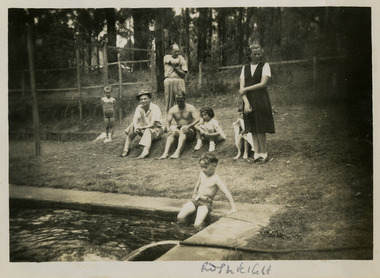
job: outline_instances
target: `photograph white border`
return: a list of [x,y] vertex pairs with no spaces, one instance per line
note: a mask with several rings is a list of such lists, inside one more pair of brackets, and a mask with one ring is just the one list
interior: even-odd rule
[[[378,114],[376,110],[379,72],[379,55],[377,47],[380,43],[379,38],[379,10],[380,4],[375,1],[295,1],[291,0],[281,1],[244,1],[240,0],[230,1],[171,1],[148,1],[144,0],[136,1],[103,1],[68,0],[64,1],[8,1],[1,1],[0,8],[1,32],[3,45],[0,59],[2,66],[1,83],[4,88],[4,92],[1,96],[1,109],[2,117],[0,117],[2,130],[0,134],[1,145],[6,146],[1,157],[0,188],[0,241],[1,245],[0,258],[0,276],[9,278],[34,277],[43,278],[47,277],[52,278],[68,277],[73,278],[102,278],[135,277],[245,277],[285,277],[298,278],[313,277],[317,278],[334,277],[356,277],[380,277],[380,273],[378,236],[379,232],[379,195],[377,170],[379,169],[377,158],[379,151],[377,144],[379,133],[377,124]],[[299,6],[333,6],[372,7],[373,85],[373,111],[374,135],[373,139],[374,169],[374,182],[373,186],[374,196],[374,260],[336,260],[320,261],[316,260],[300,261],[269,261],[245,262],[248,266],[257,263],[264,265],[271,265],[272,272],[268,275],[238,274],[221,274],[209,272],[200,272],[203,261],[191,262],[112,262],[38,263],[9,263],[9,259],[8,170],[8,99],[7,95],[8,79],[8,46],[7,42],[8,26],[7,18],[9,8],[53,8],[126,7],[130,8],[147,7],[230,7],[233,6],[238,7],[255,6],[282,7]],[[236,267],[241,262],[235,261],[223,262]]]

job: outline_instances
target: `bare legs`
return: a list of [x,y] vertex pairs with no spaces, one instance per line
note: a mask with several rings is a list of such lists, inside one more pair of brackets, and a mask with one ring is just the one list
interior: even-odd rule
[[142,136],[140,141],[139,144],[143,146],[144,146],[144,148],[142,152],[137,158],[140,159],[144,158],[149,154],[149,150],[150,150],[152,143],[152,139],[153,141],[151,130],[147,129],[145,129]]
[[169,157],[175,159],[179,158],[181,151],[186,140],[186,134],[185,134],[181,131],[179,131],[178,143],[177,148],[173,155],[172,155]]
[[127,135],[125,143],[123,152],[121,156],[124,157],[128,155],[130,147],[131,144],[133,139],[134,139],[137,134],[133,132],[134,133],[128,134]]
[[106,140],[103,142],[109,142],[113,139],[112,138],[114,131],[114,118],[104,118],[104,123],[106,131]]
[[140,159],[145,158],[149,153],[152,143],[152,134],[150,130],[149,129],[145,129],[142,133],[143,134],[139,134],[134,132],[130,134],[127,134],[127,136],[122,156],[123,157],[128,155],[129,151],[132,141],[136,136],[136,135],[140,135],[141,137],[139,144],[145,147],[142,152],[137,158]]
[[170,158],[175,159],[180,157],[181,151],[186,140],[186,134],[182,132],[184,131],[178,130],[174,130],[173,133],[168,136],[166,142],[164,152],[161,156],[160,159],[164,159],[168,158],[169,155],[168,154],[171,146],[175,140],[175,138],[178,138],[178,144],[176,150],[173,155],[170,156]]
[[256,159],[260,157],[266,158],[267,156],[267,147],[266,134],[264,133],[260,133],[262,134],[252,134],[255,152],[254,159]]
[[185,204],[179,213],[177,217],[178,221],[180,222],[184,222],[187,216],[188,216],[193,213],[197,210],[197,214],[196,217],[194,224],[194,225],[195,228],[199,228],[203,223],[209,212],[206,206],[199,206],[198,209],[196,209],[195,205],[191,202],[189,202]]
[[174,141],[175,137],[174,139],[174,133],[172,133],[172,134],[168,136],[166,142],[164,152],[161,156],[160,159],[166,159],[168,156],[169,150],[171,146]]
[[241,135],[241,140],[240,138],[238,145],[237,143],[237,148],[238,152],[234,159],[235,160],[239,159],[241,156],[243,146],[244,144],[244,148],[243,159],[248,159],[248,155],[249,147],[250,146],[247,140],[244,140],[242,136]]

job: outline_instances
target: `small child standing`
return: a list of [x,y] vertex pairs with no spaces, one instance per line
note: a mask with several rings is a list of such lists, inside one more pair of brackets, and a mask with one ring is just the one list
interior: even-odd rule
[[243,117],[243,108],[239,108],[238,110],[239,118],[232,124],[234,128],[235,140],[235,144],[237,148],[238,152],[234,159],[235,160],[239,158],[240,158],[243,146],[243,141],[244,143],[244,150],[243,159],[248,159],[249,144],[251,147],[252,151],[254,151],[252,134],[245,131],[245,129]]
[[207,215],[211,212],[213,200],[219,189],[223,192],[229,201],[230,211],[226,214],[233,214],[237,212],[232,196],[228,189],[221,180],[218,174],[216,174],[216,170],[218,159],[213,153],[206,153],[200,158],[199,163],[202,170],[201,170],[198,181],[193,192],[192,199],[183,206],[177,217],[179,222],[184,222],[187,216],[195,212],[196,212],[196,218],[194,224],[194,228],[201,228],[202,225]]
[[104,88],[104,93],[107,95],[101,98],[101,102],[103,111],[104,122],[106,130],[106,138],[104,141],[104,143],[112,141],[112,137],[114,132],[115,112],[115,106],[116,102],[115,98],[111,97],[112,87],[108,86],[105,87]]
[[195,125],[195,129],[197,129],[201,135],[197,142],[196,147],[195,145],[194,150],[199,150],[203,145],[202,139],[206,139],[209,140],[209,151],[211,152],[215,150],[215,141],[221,141],[227,139],[224,133],[220,127],[218,121],[214,117],[215,115],[213,109],[209,107],[205,107],[200,110],[201,115],[201,119],[199,123]]

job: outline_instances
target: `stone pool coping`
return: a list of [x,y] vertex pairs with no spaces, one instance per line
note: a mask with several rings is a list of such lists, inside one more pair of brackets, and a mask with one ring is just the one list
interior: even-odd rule
[[[233,249],[246,247],[248,240],[256,235],[261,228],[269,224],[270,217],[276,213],[281,207],[274,205],[268,205],[237,203],[237,213],[230,216],[225,216],[229,209],[228,202],[216,201],[214,203],[212,215],[220,217],[220,219],[184,241],[184,245],[178,245],[156,260],[161,261],[180,261],[187,260],[191,261],[204,260],[228,260],[228,257],[234,252]],[[178,212],[187,199],[176,199],[157,197],[133,196],[125,194],[96,192],[25,186],[9,185],[9,198],[15,200],[25,200],[59,204],[71,207],[86,207],[92,209],[121,210],[140,210],[157,211],[174,213]],[[230,246],[230,249],[214,248],[202,246],[206,244]]]

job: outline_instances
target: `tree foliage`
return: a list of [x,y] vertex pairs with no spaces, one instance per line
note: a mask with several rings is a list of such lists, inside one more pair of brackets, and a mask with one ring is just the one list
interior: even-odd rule
[[[157,89],[162,89],[161,83],[163,79],[163,66],[160,60],[169,49],[170,44],[177,43],[181,48],[190,65],[190,71],[197,71],[199,61],[204,64],[211,63],[215,66],[233,65],[247,63],[245,50],[250,43],[257,41],[263,44],[267,61],[302,59],[314,56],[329,56],[349,54],[364,62],[359,65],[364,67],[371,63],[371,43],[370,8],[352,7],[242,7],[210,8],[185,8],[181,9],[161,8],[157,9],[149,8],[117,9],[113,8],[91,9],[10,9],[8,13],[9,23],[8,41],[9,53],[9,69],[27,68],[27,58],[25,46],[25,23],[32,24],[38,53],[36,64],[37,68],[50,68],[67,66],[73,54],[73,43],[96,41],[116,46],[116,35],[133,38],[135,48],[148,49],[155,49],[158,84]],[[134,51],[134,60],[147,59],[147,52]],[[130,30],[123,25],[128,18],[133,18],[133,25]],[[107,32],[99,36],[106,25]],[[356,57],[359,52],[362,56]],[[348,66],[354,67],[353,63]],[[364,28],[358,30],[359,26]]]

